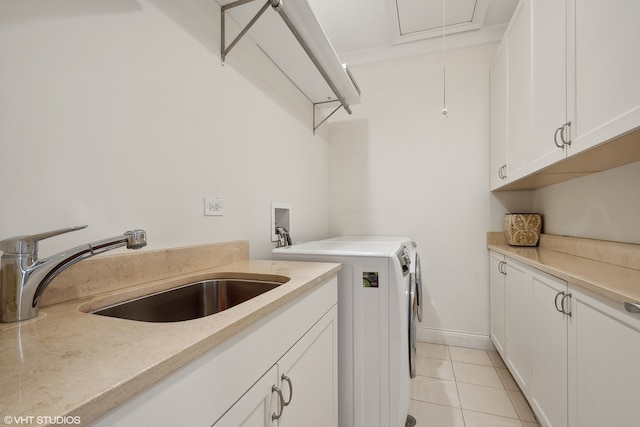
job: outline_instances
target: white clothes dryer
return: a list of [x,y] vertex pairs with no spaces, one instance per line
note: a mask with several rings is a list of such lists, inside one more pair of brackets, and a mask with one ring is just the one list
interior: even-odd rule
[[331,239],[308,242],[273,250],[273,258],[279,260],[330,262],[342,263],[342,268],[338,275],[338,360],[339,426],[358,427],[402,427],[416,423],[409,414],[410,390],[410,347],[415,348],[415,343],[410,343],[411,304],[415,299],[415,292],[410,287],[415,284],[414,273],[411,269],[415,253],[410,239],[403,237],[371,236],[346,236]]

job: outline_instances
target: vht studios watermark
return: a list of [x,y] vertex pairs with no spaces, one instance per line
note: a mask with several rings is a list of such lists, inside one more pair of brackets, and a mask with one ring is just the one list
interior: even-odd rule
[[60,425],[77,425],[81,424],[81,416],[24,416],[26,415],[18,416],[14,416],[8,415],[3,418],[5,425],[24,425],[37,424]]

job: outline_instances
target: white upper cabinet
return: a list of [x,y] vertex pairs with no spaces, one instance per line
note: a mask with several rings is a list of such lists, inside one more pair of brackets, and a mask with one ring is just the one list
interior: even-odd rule
[[491,69],[491,189],[497,188],[505,183],[521,177],[527,172],[527,147],[529,139],[529,107],[530,57],[529,53],[530,35],[530,0],[522,0],[517,7],[499,49]]
[[531,17],[532,17],[531,28],[532,37],[531,52],[531,136],[528,154],[529,170],[536,170],[563,159],[566,155],[562,137],[568,138],[568,129],[563,127],[568,123],[567,112],[567,26],[567,5],[565,0],[534,0],[532,4]]
[[587,149],[640,126],[640,9],[640,2],[636,0],[617,0],[609,2],[600,0],[572,0],[573,18],[568,27],[574,26],[574,39],[570,41],[570,60],[576,59],[570,74],[575,81],[569,88],[572,93],[571,116],[575,123],[572,127],[572,139],[570,154]]
[[524,0],[516,10],[513,18],[511,30],[508,37],[507,50],[507,68],[508,72],[507,87],[508,111],[507,142],[507,165],[508,179],[512,180],[517,179],[525,175],[527,168],[527,149],[530,131],[529,123],[530,101],[530,0]]
[[507,72],[506,51],[506,40],[500,46],[492,67],[490,79],[491,89],[491,161],[490,180],[492,189],[496,188],[502,185],[507,176],[506,173],[507,164],[506,160],[507,128],[507,97],[506,76]]
[[[640,133],[640,51],[640,2],[636,0],[618,0],[611,2],[596,0],[521,0],[503,40],[507,48],[505,83],[507,90],[506,125],[493,121],[502,119],[498,113],[492,117],[492,139],[501,135],[493,130],[499,126],[507,126],[506,149],[492,141],[492,150],[506,150],[506,178],[491,181],[491,189],[532,189],[639,160],[640,149],[632,140],[619,144],[603,144],[634,131],[636,142]],[[501,87],[498,81],[501,49],[492,68],[492,97],[496,94],[494,87]],[[592,156],[586,151],[600,145],[598,156]],[[492,162],[492,176],[497,172]],[[500,155],[492,153],[492,160]]]

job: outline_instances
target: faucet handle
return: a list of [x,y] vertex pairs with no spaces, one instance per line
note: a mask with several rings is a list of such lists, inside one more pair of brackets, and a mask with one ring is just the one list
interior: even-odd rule
[[28,235],[18,236],[0,241],[0,248],[3,252],[22,255],[27,254],[34,254],[37,250],[37,242],[41,240],[62,234],[87,228],[87,224],[40,233],[33,235]]

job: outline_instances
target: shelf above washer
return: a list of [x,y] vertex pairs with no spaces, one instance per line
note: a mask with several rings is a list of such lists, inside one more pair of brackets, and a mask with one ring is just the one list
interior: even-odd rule
[[[287,1],[277,0],[268,0],[264,3],[253,0],[217,0],[221,7],[221,56],[224,63],[226,57],[241,38],[248,35],[288,78],[312,103],[314,107],[331,102],[338,102],[351,115],[350,105],[360,104],[360,90],[346,65],[341,63],[336,53],[306,0]],[[226,21],[229,17],[242,29],[231,42],[227,44]],[[317,123],[314,113],[314,130],[328,118]]]

